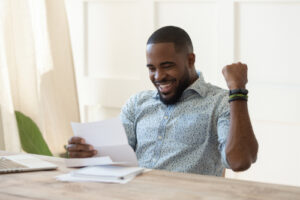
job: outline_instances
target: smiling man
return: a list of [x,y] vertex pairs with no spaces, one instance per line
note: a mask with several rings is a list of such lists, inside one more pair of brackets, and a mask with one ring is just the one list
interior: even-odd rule
[[[221,176],[225,167],[238,171],[247,170],[256,160],[258,145],[251,124],[247,108],[247,92],[246,88],[247,78],[247,65],[240,63],[233,64],[223,67],[223,73],[230,92],[204,82],[203,76],[195,71],[195,56],[191,39],[183,29],[172,26],[168,26],[159,29],[152,34],[148,40],[146,49],[147,65],[149,76],[157,91],[143,91],[131,97],[122,109],[121,118],[128,137],[129,143],[136,153],[140,166],[150,168],[162,169],[173,171],[203,174]],[[85,144],[82,138],[74,137],[70,139],[68,149],[70,157],[87,157],[92,156],[96,153],[89,144]]]

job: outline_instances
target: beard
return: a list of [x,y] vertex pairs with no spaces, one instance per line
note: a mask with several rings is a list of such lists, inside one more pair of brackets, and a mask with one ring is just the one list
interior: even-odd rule
[[178,87],[176,89],[175,93],[172,97],[167,99],[163,97],[160,91],[158,90],[160,101],[166,105],[171,105],[176,104],[181,97],[183,92],[190,84],[190,77],[188,72],[186,68],[186,70],[182,78],[179,83]]

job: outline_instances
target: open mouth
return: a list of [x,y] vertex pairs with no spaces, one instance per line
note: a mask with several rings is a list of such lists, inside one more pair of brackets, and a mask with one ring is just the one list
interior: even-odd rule
[[156,84],[158,89],[160,92],[160,93],[165,94],[167,94],[171,92],[174,86],[175,81],[166,81],[164,82],[158,83]]

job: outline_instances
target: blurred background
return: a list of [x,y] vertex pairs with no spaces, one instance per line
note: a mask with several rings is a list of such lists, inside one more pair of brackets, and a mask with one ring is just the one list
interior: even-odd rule
[[166,25],[180,26],[188,32],[193,42],[196,55],[196,68],[202,72],[206,81],[226,89],[227,87],[221,72],[223,66],[239,61],[246,63],[248,67],[249,111],[259,145],[258,161],[247,171],[238,174],[226,169],[226,177],[231,178],[300,186],[300,105],[300,36],[300,0],[64,0],[0,0],[0,149],[11,151],[22,151],[18,130],[18,124],[13,111],[18,110],[35,122],[53,154],[58,156],[65,151],[64,146],[73,134],[70,125],[71,121],[89,122],[118,116],[122,106],[130,96],[141,90],[154,89],[149,80],[146,66],[145,49],[147,39],[154,30]]

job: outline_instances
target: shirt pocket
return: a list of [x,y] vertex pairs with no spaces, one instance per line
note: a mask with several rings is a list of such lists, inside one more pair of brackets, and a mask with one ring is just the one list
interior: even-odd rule
[[178,142],[188,145],[202,144],[203,142],[207,140],[209,135],[208,130],[208,129],[210,118],[208,114],[187,114],[180,116],[173,124],[172,130],[173,135],[172,136],[175,141]]

